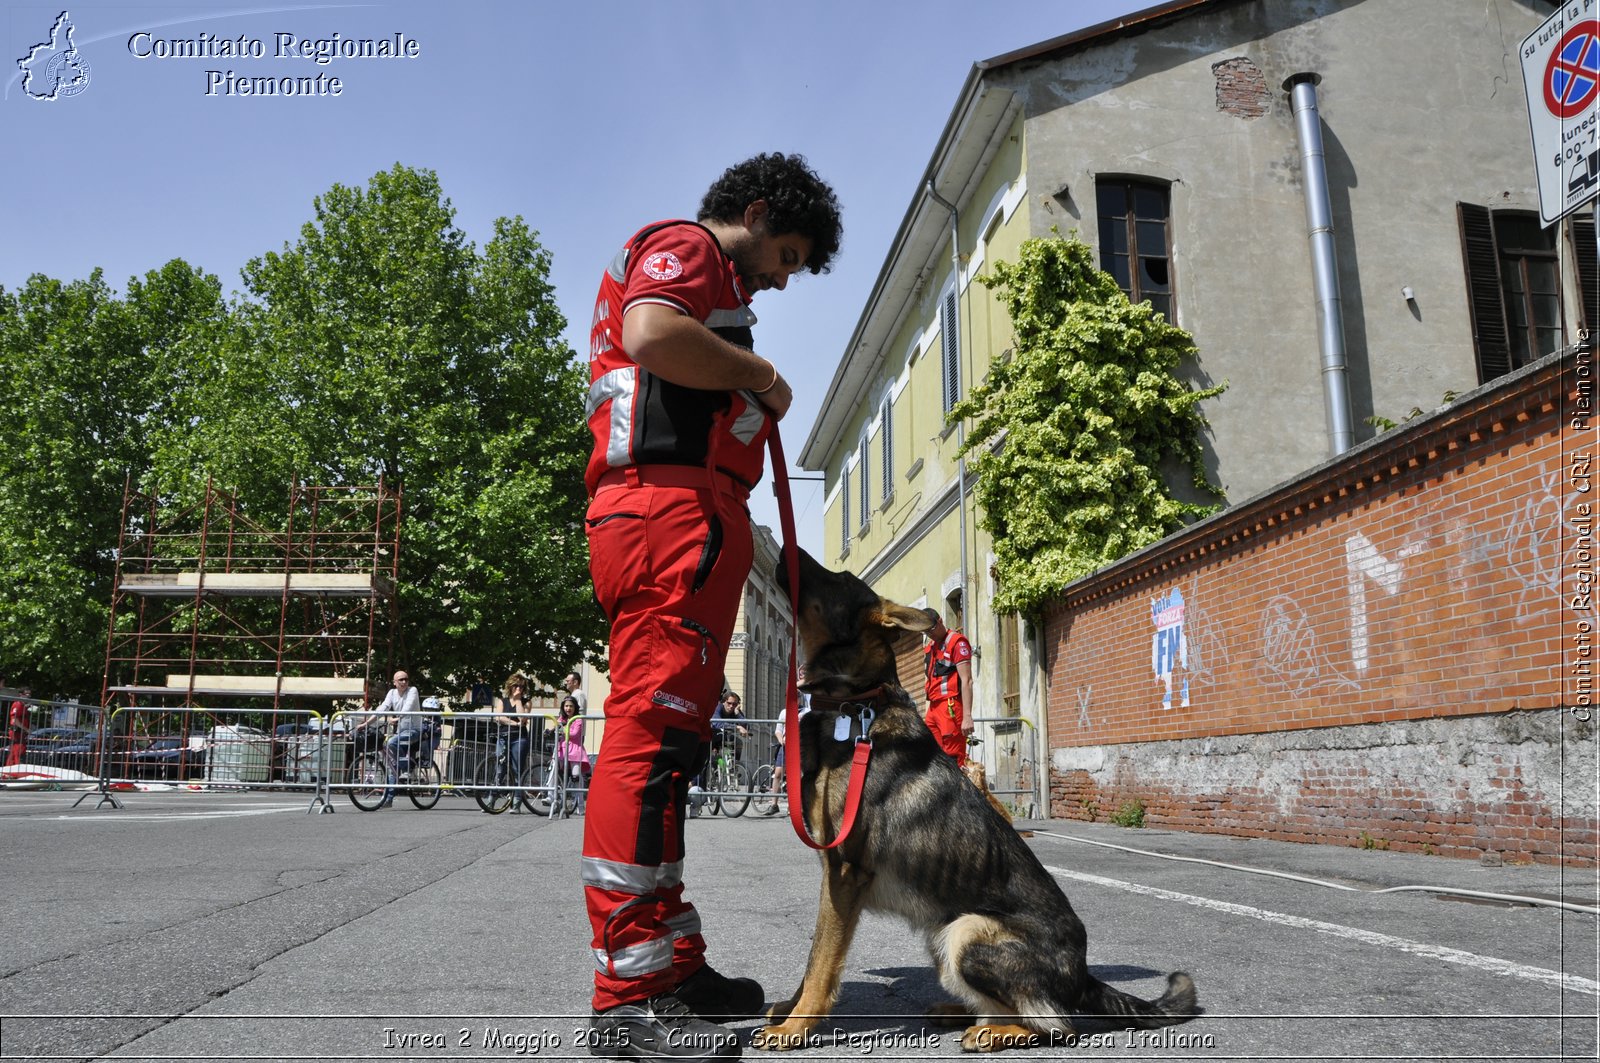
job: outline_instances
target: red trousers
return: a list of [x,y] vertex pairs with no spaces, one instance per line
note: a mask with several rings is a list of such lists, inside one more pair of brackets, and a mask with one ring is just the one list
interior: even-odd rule
[[24,763],[28,733],[26,729],[10,728],[7,733],[9,748],[5,766],[15,766]]
[[964,766],[967,758],[967,735],[962,729],[964,714],[963,706],[957,697],[942,701],[931,703],[924,720],[942,749],[956,760],[958,766]]
[[591,502],[587,516],[592,576],[598,600],[610,621],[611,692],[604,706],[606,725],[588,796],[583,847],[583,881],[597,967],[593,1003],[597,1011],[669,990],[704,964],[705,946],[696,909],[684,899],[684,832],[687,789],[709,755],[710,718],[723,688],[726,651],[752,560],[752,536],[748,515],[737,498],[721,496],[721,514],[709,489],[639,485],[603,488]]

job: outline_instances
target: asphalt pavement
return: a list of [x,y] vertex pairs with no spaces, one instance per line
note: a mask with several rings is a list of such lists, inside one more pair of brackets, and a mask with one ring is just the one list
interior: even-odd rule
[[[481,813],[472,801],[448,796],[436,809],[362,813],[335,797],[336,814],[309,814],[305,795],[278,793],[128,793],[120,810],[75,803],[76,793],[0,791],[0,881],[5,899],[0,951],[0,1059],[383,1060],[589,1058],[584,1044],[592,964],[578,875],[582,821]],[[1142,1034],[1083,1025],[1078,1043],[1012,1052],[1011,1059],[1596,1059],[1600,934],[1594,914],[1402,888],[1424,886],[1597,904],[1596,871],[1535,865],[1493,867],[1436,857],[1039,820],[1029,844],[1060,882],[1089,929],[1089,965],[1100,978],[1146,998],[1160,994],[1170,969],[1191,973],[1206,1013],[1185,1025]],[[818,880],[817,858],[794,837],[785,817],[692,820],[686,880],[719,970],[758,978],[775,1001],[798,986],[809,946]],[[962,1055],[958,1037],[921,1017],[943,998],[920,939],[895,918],[868,915],[855,939],[837,1007],[798,1059],[913,1059]],[[746,1059],[767,1057],[747,1044],[758,1022],[739,1023]]]

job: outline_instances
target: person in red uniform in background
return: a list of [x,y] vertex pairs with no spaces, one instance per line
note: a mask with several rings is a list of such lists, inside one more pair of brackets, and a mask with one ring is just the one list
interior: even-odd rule
[[971,646],[963,634],[946,628],[938,611],[929,607],[923,611],[934,625],[924,633],[929,641],[923,650],[927,656],[926,675],[926,694],[929,706],[924,720],[943,750],[956,759],[958,766],[965,766],[968,742],[974,726],[964,707],[971,685]]
[[587,407],[594,443],[585,481],[591,498],[586,518],[593,586],[610,623],[611,690],[604,707],[606,728],[591,783],[584,834],[582,875],[596,967],[590,1053],[623,1058],[727,1059],[739,1056],[738,1036],[714,1024],[757,1015],[765,1004],[764,989],[752,979],[726,977],[707,965],[697,910],[683,898],[685,807],[688,785],[708,759],[711,713],[719,701],[727,646],[752,560],[752,533],[746,500],[764,470],[763,444],[792,401],[791,387],[773,364],[753,352],[751,299],[759,291],[785,288],[793,273],[824,273],[839,245],[841,226],[836,195],[799,156],[766,153],[729,168],[706,193],[696,221],[660,221],[636,232],[615,256],[601,281],[591,331],[591,386]]
[[8,749],[5,766],[16,766],[24,762],[29,731],[29,701],[24,699],[31,699],[32,691],[30,687],[22,687],[19,692],[21,698],[12,702],[9,707],[7,729]]

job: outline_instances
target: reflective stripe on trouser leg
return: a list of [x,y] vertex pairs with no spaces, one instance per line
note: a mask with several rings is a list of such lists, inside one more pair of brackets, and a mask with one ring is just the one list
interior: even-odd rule
[[694,909],[682,899],[686,789],[705,753],[710,715],[722,686],[725,651],[750,565],[751,539],[748,521],[726,522],[719,542],[710,532],[714,510],[707,492],[646,486],[607,491],[592,500],[587,517],[591,565],[597,598],[611,622],[610,656],[613,685],[605,706],[606,728],[592,778],[585,821],[585,892],[597,962],[593,1006],[599,1010],[664,992],[704,963],[704,943]]
[[592,944],[597,966],[594,1005],[598,1010],[665,991],[682,979],[673,968],[703,962],[704,945],[697,913],[683,898],[683,825],[688,782],[699,761],[703,744],[700,734],[674,727],[654,727],[640,717],[618,717],[608,721],[604,748],[597,761],[585,823],[584,893],[595,936]]
[[[701,935],[701,923],[697,912],[691,909],[664,923],[670,932],[665,936],[608,952],[599,948],[594,949],[597,972],[607,977],[624,980],[635,980],[669,969],[673,964],[673,956],[678,942]],[[613,911],[612,918],[618,918],[629,907],[626,903]],[[645,904],[654,903],[656,897],[637,898],[633,903]]]

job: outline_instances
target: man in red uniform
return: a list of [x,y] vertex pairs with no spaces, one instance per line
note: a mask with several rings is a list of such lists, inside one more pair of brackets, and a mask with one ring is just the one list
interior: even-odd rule
[[24,687],[20,689],[20,698],[10,704],[8,714],[7,733],[8,751],[4,766],[16,766],[24,763],[29,729],[29,700],[32,696],[31,687]]
[[970,643],[962,634],[946,628],[938,611],[930,608],[924,611],[933,625],[925,634],[929,641],[923,650],[927,656],[926,673],[926,694],[929,704],[925,721],[943,750],[956,759],[958,766],[965,766],[968,742],[974,726],[965,711],[965,703],[971,684],[970,662],[972,654]]
[[731,167],[711,186],[697,220],[660,222],[638,231],[615,257],[600,284],[591,331],[591,385],[587,409],[595,443],[585,477],[591,500],[586,519],[595,593],[610,622],[611,691],[604,706],[606,729],[589,791],[582,864],[596,970],[590,1048],[595,1055],[632,1058],[727,1059],[740,1055],[737,1035],[713,1024],[757,1015],[765,1003],[763,988],[750,978],[728,978],[707,966],[698,913],[682,896],[686,789],[708,758],[711,715],[722,689],[725,655],[752,560],[752,534],[746,498],[763,473],[765,439],[792,402],[791,388],[774,365],[752,352],[750,299],[758,291],[783,288],[796,271],[824,272],[838,247],[841,230],[837,198],[800,157],[768,153]]

